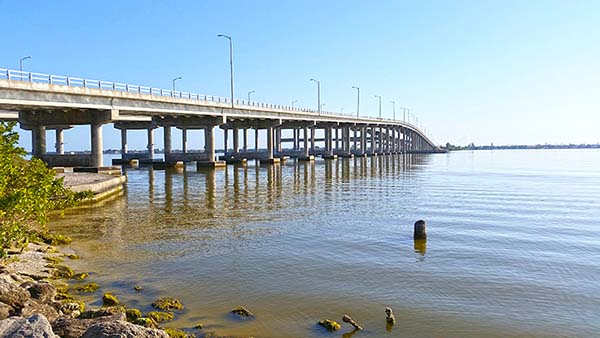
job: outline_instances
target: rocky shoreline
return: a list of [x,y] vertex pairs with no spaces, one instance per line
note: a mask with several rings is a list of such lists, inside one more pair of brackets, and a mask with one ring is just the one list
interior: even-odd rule
[[[68,260],[79,258],[75,255],[63,253],[54,246],[38,243],[30,243],[23,251],[10,251],[7,258],[0,260],[0,337],[47,338],[137,337],[146,338],[165,338],[174,337],[179,338],[196,337],[195,333],[172,328],[164,328],[158,323],[174,318],[174,311],[183,308],[181,302],[172,298],[157,299],[153,305],[157,310],[143,315],[138,309],[129,309],[122,305],[114,295],[107,293],[103,295],[103,306],[95,309],[88,309],[83,301],[77,299],[77,291],[86,292],[85,288],[94,291],[99,287],[94,283],[87,283],[75,289],[67,282],[74,279],[82,281],[87,277],[87,273],[75,273],[68,265]],[[216,338],[221,336],[211,332],[200,335],[207,338]],[[200,323],[194,330],[203,329]]]

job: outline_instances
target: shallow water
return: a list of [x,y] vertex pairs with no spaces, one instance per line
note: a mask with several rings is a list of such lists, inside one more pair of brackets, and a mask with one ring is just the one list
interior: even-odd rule
[[[600,331],[600,150],[509,150],[460,152],[411,157],[404,161],[401,156],[302,163],[291,162],[276,167],[234,167],[213,171],[198,171],[191,165],[185,171],[127,170],[128,181],[124,195],[99,207],[69,211],[65,218],[53,221],[51,227],[75,238],[72,248],[83,258],[71,264],[78,270],[93,272],[89,279],[100,283],[103,291],[113,291],[130,305],[147,310],[154,297],[165,295],[180,297],[187,309],[166,327],[192,327],[202,321],[207,331],[262,337],[352,337],[348,324],[332,335],[314,324],[325,317],[341,322],[342,315],[347,313],[366,328],[354,337],[598,337]],[[425,246],[412,241],[412,223],[421,217],[428,221],[428,240]],[[256,314],[255,320],[239,321],[227,314],[238,303],[247,307]],[[384,307],[393,307],[398,322],[390,331],[386,330]],[[145,288],[140,294],[131,289],[137,283]],[[87,298],[96,301],[100,293]]]

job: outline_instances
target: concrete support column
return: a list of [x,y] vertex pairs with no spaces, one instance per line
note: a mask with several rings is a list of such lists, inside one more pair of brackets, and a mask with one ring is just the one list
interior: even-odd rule
[[183,153],[187,153],[188,148],[187,135],[187,130],[188,129],[184,128],[182,130],[182,149]]
[[55,130],[56,136],[55,150],[57,154],[63,155],[64,153],[64,136],[62,127]]
[[170,154],[172,149],[171,144],[172,146],[171,137],[171,127],[169,126],[165,126],[163,127],[164,131],[164,153],[165,155]]
[[257,128],[253,129],[255,130],[255,152],[258,152],[259,150],[259,129]]
[[224,135],[224,155],[227,156],[228,150],[228,129],[226,128],[223,129]]
[[383,153],[383,140],[384,142],[383,133],[383,128],[381,125],[379,128],[379,140],[378,151],[379,153]]
[[304,155],[305,157],[309,157],[309,151],[308,138],[309,140],[308,133],[308,128],[304,126],[303,135],[304,151]]
[[332,156],[333,154],[333,139],[332,141],[333,132],[332,127],[326,127],[325,131],[326,131],[325,135],[326,151],[327,155]]
[[149,154],[149,158],[152,159],[154,158],[154,132],[153,134],[154,129],[153,128],[149,128],[147,131],[147,150]]
[[365,154],[367,150],[366,149],[366,127],[362,126],[364,127],[361,127],[361,154]]
[[206,128],[205,128],[204,132],[205,138],[205,143],[204,148],[208,155],[208,158],[210,162],[216,161],[215,160],[215,143],[214,130],[214,126],[210,126]]
[[346,155],[350,155],[351,154],[350,141],[350,127],[345,127],[344,130],[344,151]]
[[274,147],[273,140],[274,128],[272,127],[268,127],[267,130],[267,158],[268,160],[272,160],[274,157]]
[[337,126],[335,129],[335,149],[339,149],[339,129]]
[[376,145],[375,134],[375,127],[371,126],[373,127],[370,127],[371,135],[371,142],[370,140],[371,145],[370,152],[371,154],[375,154]]
[[246,151],[247,151],[248,147],[247,144],[248,146],[247,138],[248,130],[249,129],[245,128],[243,130],[243,150]]
[[281,137],[282,131],[280,127],[279,127],[275,129],[276,131],[276,136],[275,143],[276,141],[275,147],[277,152],[281,153],[282,151],[282,144]]
[[46,153],[46,130],[45,126],[34,126],[32,129],[32,154],[36,157],[40,157]]
[[102,127],[102,123],[92,123],[91,126],[91,148],[92,154],[91,167],[101,167],[103,164],[103,148]]
[[299,149],[299,129],[295,127],[294,129],[293,127],[293,149],[294,151],[298,151]]
[[358,149],[358,127],[354,127],[351,129],[353,129],[354,149],[355,153]]
[[234,153],[238,153],[239,151],[239,132],[238,128],[233,128],[233,151]]
[[[128,150],[127,131],[127,129],[123,127],[120,131],[121,133],[121,155],[127,154]],[[57,147],[58,145],[58,128],[57,130]],[[58,154],[58,149],[57,152]]]
[[315,141],[316,127],[312,126],[314,127],[311,127],[311,152],[313,152],[314,154],[315,148]]

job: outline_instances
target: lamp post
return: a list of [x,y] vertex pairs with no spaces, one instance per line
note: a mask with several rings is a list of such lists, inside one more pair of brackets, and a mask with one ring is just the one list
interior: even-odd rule
[[381,101],[382,97],[378,95],[375,95],[376,99],[377,97],[379,101],[379,119],[383,118],[382,117],[381,105]]
[[[20,59],[20,67],[19,69],[22,74],[22,70],[23,72],[23,61],[28,60],[26,59],[30,59],[33,57],[29,56],[25,56]],[[21,77],[22,75],[21,73]]]
[[292,100],[291,103],[291,107],[293,108],[295,103],[298,101],[296,100]]
[[392,103],[393,107],[393,120],[397,119],[396,118],[395,102],[396,101],[391,100],[393,101],[389,101]]
[[253,91],[248,92],[248,104],[250,102],[251,98],[251,94],[255,93],[254,89]]
[[178,80],[182,79],[182,77],[177,77],[173,79],[172,82],[172,95],[174,95],[175,89],[175,82]]
[[229,40],[230,68],[230,76],[231,96],[231,107],[234,108],[234,81],[233,60],[233,49],[232,38],[229,36],[222,34],[220,34],[216,36],[225,38]]
[[357,108],[356,112],[358,118],[359,116],[360,100],[360,88],[355,86],[352,87],[352,88],[357,90]]
[[321,104],[320,103],[319,113],[321,113],[323,105],[324,107],[325,105],[325,103]]
[[321,113],[321,108],[322,106],[320,102],[321,102],[321,94],[320,85],[320,81],[313,78],[312,78],[309,80],[317,83],[318,105],[318,111],[320,115]]

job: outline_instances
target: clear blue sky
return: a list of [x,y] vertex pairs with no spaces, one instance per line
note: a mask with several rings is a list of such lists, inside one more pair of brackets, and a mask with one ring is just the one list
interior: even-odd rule
[[[383,115],[392,116],[391,99],[399,106],[410,107],[438,143],[475,144],[600,143],[600,1],[506,1],[111,1],[0,1],[1,31],[0,66],[17,69],[20,56],[32,55],[25,63],[26,70],[171,88],[171,78],[182,76],[177,89],[222,96],[229,96],[228,44],[215,36],[221,32],[234,38],[236,90],[238,99],[245,98],[248,91],[255,90],[254,100],[283,104],[298,100],[298,105],[316,108],[316,87],[308,78],[320,79],[325,110],[355,112],[355,86],[361,86],[361,113],[377,115],[376,94],[383,96]],[[78,144],[89,144],[87,127],[66,134],[66,149],[78,149]],[[104,127],[105,148],[119,148],[118,133],[109,125]],[[130,148],[143,148],[146,143],[143,132],[130,135]],[[23,146],[30,143],[28,133],[24,133]],[[162,143],[157,133],[157,146]]]

